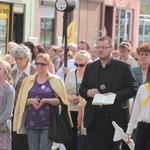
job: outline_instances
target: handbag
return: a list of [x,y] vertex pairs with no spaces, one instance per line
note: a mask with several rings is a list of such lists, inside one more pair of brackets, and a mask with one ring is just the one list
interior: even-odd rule
[[0,125],[0,132],[7,132],[8,131],[8,127],[3,123],[1,124]]
[[51,109],[52,115],[51,121],[49,127],[49,131],[48,138],[53,141],[59,143],[67,143],[71,141],[73,137],[72,128],[71,130],[71,125],[68,113],[68,106],[61,101],[61,99],[59,99],[60,101],[60,108],[61,108],[60,110],[58,105],[58,107],[54,106],[51,105]]

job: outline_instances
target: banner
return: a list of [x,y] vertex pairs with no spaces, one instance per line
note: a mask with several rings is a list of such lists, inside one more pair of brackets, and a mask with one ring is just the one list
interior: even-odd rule
[[75,34],[74,25],[74,21],[73,21],[68,25],[67,30],[67,43],[73,42],[74,44],[75,42]]

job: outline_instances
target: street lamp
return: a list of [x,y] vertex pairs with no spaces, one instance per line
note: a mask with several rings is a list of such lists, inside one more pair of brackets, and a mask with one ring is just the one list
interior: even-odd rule
[[73,11],[75,7],[75,2],[72,0],[57,0],[55,3],[55,7],[58,11],[63,12],[64,12],[63,21],[63,35],[65,43],[64,48],[65,46],[64,53],[64,67],[67,67],[67,54],[68,50],[67,45],[67,13]]
[[72,0],[57,0],[55,4],[56,9],[61,12],[70,12],[74,10],[75,6],[75,2]]

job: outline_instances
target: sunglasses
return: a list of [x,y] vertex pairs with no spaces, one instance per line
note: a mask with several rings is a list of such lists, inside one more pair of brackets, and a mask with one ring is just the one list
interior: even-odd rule
[[41,65],[39,66],[45,66],[49,64],[43,63],[35,62],[36,67],[37,66]]
[[84,64],[79,64],[75,63],[73,64],[77,67],[84,67],[87,63],[87,62]]

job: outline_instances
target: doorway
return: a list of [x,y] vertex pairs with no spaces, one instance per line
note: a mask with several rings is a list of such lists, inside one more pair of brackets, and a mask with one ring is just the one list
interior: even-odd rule
[[114,7],[106,6],[105,11],[105,21],[104,25],[106,29],[106,34],[111,37],[112,37],[113,25],[113,8]]
[[13,41],[17,43],[22,43],[23,41],[23,30],[24,26],[23,28],[24,22],[24,16],[25,15],[21,14],[14,13],[13,29]]

